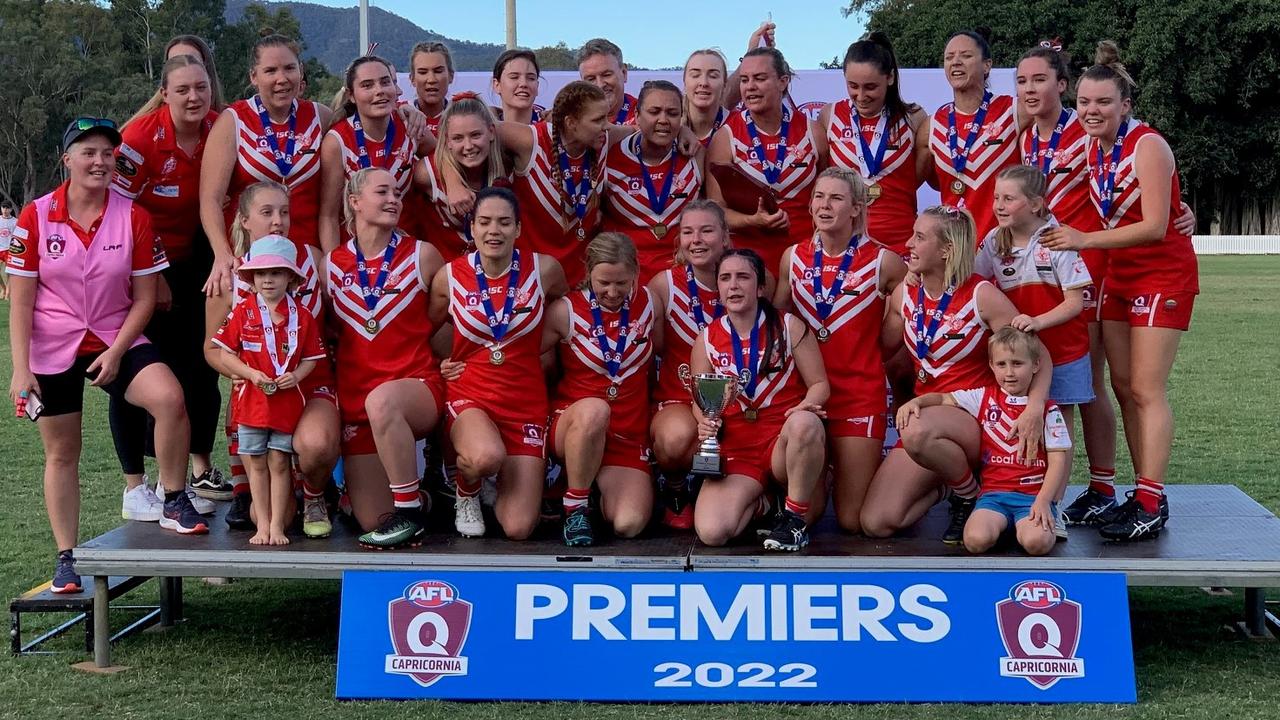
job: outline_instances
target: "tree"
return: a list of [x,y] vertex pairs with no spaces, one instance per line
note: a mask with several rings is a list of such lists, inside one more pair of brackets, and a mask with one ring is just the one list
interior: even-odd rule
[[565,42],[561,41],[556,46],[546,46],[534,50],[540,69],[544,71],[553,70],[569,70],[576,71],[578,67],[576,60],[576,53],[567,46]]

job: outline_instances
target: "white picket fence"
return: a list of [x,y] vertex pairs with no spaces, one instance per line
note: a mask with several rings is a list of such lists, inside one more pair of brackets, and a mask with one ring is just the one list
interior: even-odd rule
[[1194,248],[1197,255],[1247,255],[1280,254],[1280,236],[1272,235],[1197,235],[1192,238]]

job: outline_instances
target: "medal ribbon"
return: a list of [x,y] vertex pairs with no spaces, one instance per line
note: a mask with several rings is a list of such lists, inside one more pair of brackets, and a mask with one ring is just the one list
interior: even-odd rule
[[1046,157],[1041,158],[1040,143],[1038,128],[1033,125],[1031,159],[1026,163],[1037,166],[1047,178],[1051,172],[1053,159],[1070,116],[1070,111],[1064,107],[1060,114],[1058,122],[1048,143]]
[[1098,146],[1096,163],[1099,167],[1100,171],[1097,181],[1102,218],[1109,218],[1112,207],[1115,184],[1115,177],[1123,148],[1123,144],[1129,129],[1129,120],[1121,123],[1111,153],[1109,167],[1103,167],[1103,151],[1100,142]]
[[593,331],[602,353],[605,362],[606,370],[611,380],[616,382],[628,341],[630,313],[629,297],[624,300],[620,312],[620,320],[619,335],[616,347],[611,348],[605,328],[601,307],[593,290],[588,288],[589,303],[594,325]]
[[887,106],[881,113],[873,135],[873,139],[878,135],[879,141],[874,155],[861,130],[860,118],[855,111],[854,118],[857,123],[855,130],[861,152],[860,154],[865,166],[867,181],[874,181],[881,171],[888,144],[888,125],[889,111]]
[[715,133],[724,123],[727,117],[727,113],[723,107],[719,107],[711,129],[707,136],[700,141],[704,148],[708,147]]
[[955,286],[948,286],[945,290],[937,305],[936,314],[930,320],[927,331],[924,326],[925,306],[925,293],[923,279],[917,289],[916,303],[918,314],[915,320],[916,342],[915,354],[922,364],[928,355],[931,346],[941,322],[943,316],[950,303],[955,290]]
[[615,117],[614,124],[617,125],[623,125],[625,122],[631,110],[631,98],[624,93],[624,101]]
[[763,144],[760,140],[758,131],[749,111],[744,109],[743,113],[748,133],[752,143],[753,150],[762,166],[762,172],[770,185],[776,184],[780,178],[788,151],[787,143],[791,112],[784,104],[779,132],[779,140],[775,157],[773,161],[768,160]]
[[282,179],[287,178],[293,169],[296,143],[297,109],[298,105],[295,99],[290,110],[286,150],[282,153],[279,146],[270,116],[261,101],[260,97],[255,95],[253,99],[256,106],[267,142],[273,154],[273,158]]
[[763,322],[763,310],[758,310],[757,317],[750,334],[749,365],[744,362],[742,340],[732,322],[725,323],[730,327],[731,341],[734,353],[735,363],[739,369],[740,379],[742,371],[746,371],[748,376],[744,384],[743,389],[748,400],[753,399],[757,390],[759,379],[759,367],[763,358],[759,346],[759,333],[760,327]]
[[[358,114],[352,116],[352,123],[357,147],[358,163],[362,169],[371,167],[372,163],[366,148],[366,140],[361,121]],[[385,162],[383,167],[390,169],[393,163],[393,152],[396,132],[394,120],[389,117],[386,134],[383,142]]]
[[[685,269],[686,284],[689,298],[690,309],[699,330],[705,329],[708,325],[704,314],[697,281],[691,264],[686,264]],[[710,301],[713,308],[713,319],[718,319],[723,313],[723,308],[720,304],[717,296]]]
[[371,289],[366,266],[366,261],[360,248],[358,240],[353,240],[357,264],[357,275],[363,301],[368,311],[373,312],[384,293],[383,288],[389,273],[389,268],[400,239],[399,233],[393,233],[391,239],[384,251],[380,270]]
[[509,273],[509,279],[501,317],[496,314],[490,298],[488,282],[486,275],[483,269],[479,252],[473,253],[473,261],[477,283],[489,328],[496,344],[501,342],[507,332],[512,314],[513,307],[520,281],[519,250],[513,249]]
[[661,215],[667,206],[676,172],[678,154],[674,144],[670,152],[671,158],[667,172],[664,178],[661,193],[656,190],[648,168],[645,164],[641,152],[641,142],[638,134],[635,146],[635,153],[641,169],[641,174],[649,205],[656,215]]
[[965,141],[963,151],[958,146],[958,137],[957,122],[954,101],[950,106],[948,112],[948,140],[952,164],[957,176],[963,177],[970,152],[974,143],[979,135],[987,114],[993,95],[989,89],[984,92],[980,108],[975,116]]
[[292,359],[297,350],[299,321],[297,306],[292,297],[286,293],[283,300],[287,303],[286,322],[286,344],[287,350],[283,363],[279,359],[277,348],[275,329],[270,313],[260,294],[255,295],[258,309],[262,320],[264,344],[275,374],[273,380],[286,373]]
[[591,175],[593,168],[592,151],[588,149],[583,161],[581,182],[575,187],[572,177],[569,157],[566,150],[561,149],[559,153],[559,164],[563,176],[565,192],[573,203],[575,215],[580,222],[584,219],[587,209],[589,196],[592,189],[591,184]]
[[846,276],[859,246],[861,238],[861,234],[855,234],[851,239],[849,244],[844,253],[831,287],[829,293],[823,293],[823,252],[820,236],[815,236],[815,248],[813,264],[813,287],[815,307],[820,322],[825,322],[830,315],[837,297],[841,293]]

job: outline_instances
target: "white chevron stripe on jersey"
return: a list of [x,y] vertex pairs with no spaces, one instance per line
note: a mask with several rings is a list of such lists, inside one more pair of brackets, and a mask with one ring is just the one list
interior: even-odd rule
[[[980,344],[986,341],[985,332],[975,330],[975,326],[984,330],[986,326],[978,311],[977,302],[978,291],[976,287],[967,304],[953,311],[951,322],[939,326],[927,356],[922,362],[923,368],[933,377],[941,376],[959,361],[967,356]],[[919,311],[915,305],[915,293],[903,292],[906,311],[904,327],[909,350],[913,352],[918,338],[914,318]],[[930,318],[925,318],[924,327],[927,333]]]
[[[808,188],[808,184],[817,173],[811,130],[806,129],[804,137],[796,146],[789,146],[778,183],[771,185],[781,198],[795,198]],[[737,167],[762,184],[770,185],[763,172],[757,165],[742,160],[752,151],[752,146],[743,142],[731,134],[732,151]],[[800,158],[804,158],[804,165],[796,165]],[[799,118],[804,119],[802,113]]]
[[[640,287],[633,298],[632,309],[639,305],[641,310],[637,317],[630,318],[627,345],[624,351],[617,380],[623,380],[639,372],[646,372],[653,347],[651,342],[636,344],[636,338],[647,334],[651,331],[654,320],[653,306],[649,299],[647,287]],[[575,313],[571,303],[569,336],[567,340],[574,354],[586,366],[591,368],[602,376],[609,377],[602,350],[592,328],[593,318]],[[611,346],[616,346],[616,341],[610,340]]]
[[269,149],[259,144],[260,135],[247,125],[238,113],[232,113],[236,122],[239,139],[237,146],[237,162],[247,172],[262,181],[281,182],[291,188],[300,184],[318,172],[320,161],[318,146],[322,135],[318,112],[306,128],[296,132],[296,141],[294,163],[287,178],[282,179]]
[[[381,328],[385,328],[407,307],[427,291],[418,264],[419,254],[416,247],[400,264],[389,272],[383,295],[371,311],[365,306],[358,282],[345,283],[343,274],[331,264],[329,272],[330,290],[333,310],[337,318],[370,341],[377,334],[368,330],[365,324],[369,319],[376,319]],[[354,239],[349,246],[354,254]]]
[[[836,297],[831,311],[825,323],[819,320],[813,288],[813,276],[810,266],[811,259],[801,259],[797,245],[793,250],[791,258],[792,279],[801,279],[791,285],[794,310],[812,328],[824,326],[833,333],[882,297],[879,288],[879,275],[884,253],[889,251],[881,249],[872,260],[857,268],[850,268],[843,285],[841,294]],[[832,283],[829,279],[823,282],[825,290],[829,290]],[[825,256],[827,262],[840,259]]]
[[[545,311],[545,297],[541,286],[539,262],[536,253],[524,253],[531,257],[530,268],[526,271],[523,267],[517,294],[517,300],[503,340],[504,344],[527,334],[539,326]],[[454,322],[455,330],[473,343],[484,346],[493,344],[493,334],[487,320],[482,302],[477,298],[472,303],[471,291],[454,274],[454,265],[446,265],[450,296],[449,313]],[[495,312],[500,312],[506,295],[492,295],[492,301]],[[520,306],[519,300],[522,296],[527,298],[529,311],[516,313]],[[474,263],[474,253],[468,256],[468,263]]]
[[[692,346],[701,330],[693,316],[683,268],[666,270],[669,293],[669,302],[666,309],[667,325],[685,343]],[[718,303],[716,291],[706,287],[695,279],[702,304],[704,319],[708,322],[713,322],[715,315],[715,307],[712,303],[713,298]]]
[[[897,136],[897,144],[891,149],[886,149],[880,172],[871,178],[861,153],[861,147],[855,134],[861,131],[857,122],[845,122],[844,115],[847,107],[851,119],[858,117],[849,100],[845,99],[833,104],[827,129],[827,136],[830,160],[833,166],[855,170],[868,183],[876,182],[888,176],[904,163],[914,159],[914,134],[906,118],[900,118],[895,126],[885,128],[892,138]],[[880,135],[875,133],[867,145],[874,151],[880,141]]]
[[[974,189],[986,183],[1018,150],[1015,110],[1011,104],[1005,111],[993,118],[989,116],[985,120],[982,132],[975,141],[968,158],[962,180],[968,188]],[[935,117],[931,119],[930,144],[937,158],[951,158],[947,127]],[[951,162],[934,163],[950,177],[959,177]],[[990,128],[998,129],[994,136],[1004,141],[996,145],[986,145],[984,139],[991,137]],[[961,144],[967,136],[967,127],[958,130]]]

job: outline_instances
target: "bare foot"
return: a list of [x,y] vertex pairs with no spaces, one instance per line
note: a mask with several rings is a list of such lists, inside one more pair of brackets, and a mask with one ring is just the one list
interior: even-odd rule
[[288,545],[290,541],[284,532],[272,530],[270,534],[270,545]]
[[267,530],[259,530],[254,536],[250,538],[250,543],[254,545],[265,545],[270,544],[271,537]]

